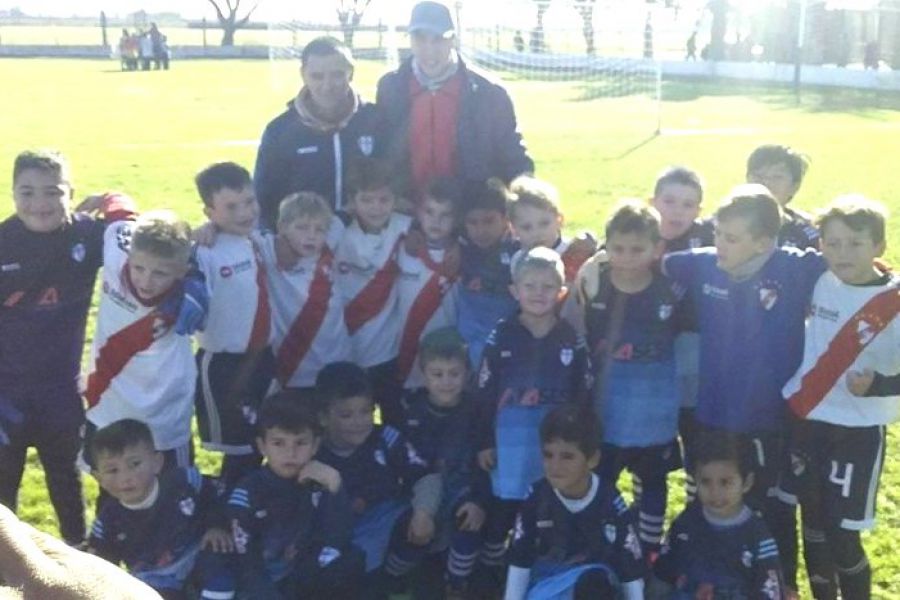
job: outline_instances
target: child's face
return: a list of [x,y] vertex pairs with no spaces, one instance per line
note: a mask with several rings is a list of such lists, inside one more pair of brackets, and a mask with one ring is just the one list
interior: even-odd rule
[[670,183],[663,186],[658,193],[652,200],[652,205],[661,215],[660,232],[662,237],[666,240],[676,239],[685,234],[699,215],[701,202],[700,193],[695,187],[679,183]]
[[186,261],[177,259],[161,257],[142,250],[131,249],[127,262],[129,278],[134,292],[141,300],[148,301],[160,297],[171,289],[175,283],[186,275],[188,268]]
[[289,431],[276,426],[266,430],[264,436],[256,438],[258,451],[266,458],[267,465],[277,476],[287,479],[296,479],[303,467],[311,461],[318,450],[319,439],[309,428],[298,433]]
[[555,212],[528,205],[521,205],[516,207],[511,221],[515,234],[521,243],[522,247],[526,250],[536,247],[542,247],[553,248],[560,237],[560,230],[562,223],[562,217]]
[[330,223],[328,219],[321,217],[302,216],[287,223],[279,224],[278,229],[279,234],[284,237],[290,247],[298,257],[314,257],[319,255],[326,241]]
[[388,223],[395,206],[396,198],[392,190],[386,187],[374,190],[365,190],[357,192],[354,198],[354,213],[364,231],[371,232],[377,232],[383,229]]
[[430,197],[426,196],[417,210],[417,218],[427,241],[443,243],[449,239],[454,229],[454,218],[453,207],[450,202],[439,202]]
[[332,402],[326,414],[326,420],[325,427],[329,443],[337,449],[350,450],[362,445],[374,428],[374,407],[372,399],[366,396],[355,396]]
[[429,360],[423,365],[422,369],[430,403],[440,408],[452,407],[459,403],[465,382],[467,371],[466,363],[456,358],[443,358],[437,357]]
[[550,268],[525,268],[519,275],[517,279],[510,287],[510,291],[519,304],[523,314],[538,317],[546,316],[554,312],[557,303],[564,288],[559,280],[559,275]]
[[606,242],[606,247],[611,269],[624,274],[636,275],[650,272],[659,260],[663,250],[663,244],[662,240],[655,242],[648,236],[635,232],[612,232]]
[[743,505],[743,496],[751,489],[753,482],[753,474],[749,475],[745,478],[741,476],[737,465],[732,461],[715,461],[699,466],[695,475],[698,497],[705,510],[714,517],[725,519],[736,516],[740,511]]
[[764,185],[776,199],[781,206],[786,206],[796,193],[800,186],[800,182],[794,181],[792,174],[787,164],[780,162],[761,166],[752,171],[749,171],[746,178],[748,183],[756,183]]
[[505,215],[498,211],[477,208],[467,211],[464,221],[467,236],[472,243],[478,247],[484,249],[490,248],[499,242],[508,231],[509,224]]
[[95,457],[95,466],[92,472],[101,487],[112,496],[121,502],[133,505],[144,501],[150,494],[153,484],[163,465],[163,456],[145,442],[126,447],[120,454],[102,451]]
[[753,237],[747,219],[740,217],[733,217],[726,220],[717,220],[715,224],[715,245],[717,252],[718,267],[728,273],[732,273],[742,265],[763,253],[773,246],[774,240],[766,236]]
[[871,233],[866,229],[858,231],[851,228],[840,219],[834,218],[827,221],[822,231],[822,252],[828,264],[830,270],[842,281],[849,284],[865,284],[872,280],[878,275],[873,265],[874,260],[882,255],[885,249],[884,241],[876,244],[873,240]]
[[353,68],[341,54],[335,53],[324,55],[310,55],[301,69],[301,74],[304,85],[309,91],[314,104],[324,111],[332,110],[337,106],[342,106],[346,104],[350,95],[350,83],[353,73]]
[[557,439],[542,444],[542,450],[543,464],[545,476],[552,486],[564,496],[575,499],[583,497],[589,489],[592,470],[599,464],[599,452],[588,458],[575,443]]
[[211,203],[204,208],[204,212],[209,219],[220,231],[240,236],[247,236],[256,228],[259,212],[259,206],[251,186],[247,186],[239,190],[228,188],[222,188],[213,194]]
[[62,180],[61,176],[52,172],[39,169],[27,169],[19,173],[13,187],[13,194],[16,214],[30,232],[45,233],[58,229],[67,221],[69,212],[68,207],[72,194],[72,189],[68,183]]

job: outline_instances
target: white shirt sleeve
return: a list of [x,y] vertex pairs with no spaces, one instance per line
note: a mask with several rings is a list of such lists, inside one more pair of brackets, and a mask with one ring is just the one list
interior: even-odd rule
[[509,566],[504,600],[524,600],[526,596],[530,579],[530,569],[513,566]]

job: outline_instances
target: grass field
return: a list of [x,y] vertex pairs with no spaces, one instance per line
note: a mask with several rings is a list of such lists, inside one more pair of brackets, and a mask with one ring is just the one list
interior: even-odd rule
[[[600,230],[610,205],[621,196],[647,196],[656,174],[667,164],[680,163],[699,169],[707,182],[706,211],[743,177],[745,156],[760,142],[775,141],[796,146],[812,156],[812,166],[797,199],[798,207],[811,209],[844,192],[861,192],[885,202],[894,211],[890,223],[888,260],[900,263],[900,183],[896,167],[900,149],[900,97],[835,90],[805,91],[799,99],[788,89],[742,86],[732,82],[708,83],[667,82],[665,86],[661,136],[652,136],[657,121],[652,103],[640,97],[598,99],[590,83],[543,82],[511,79],[508,85],[539,174],[557,184],[563,196],[568,228]],[[0,99],[0,189],[9,190],[12,159],[22,148],[50,146],[63,150],[73,162],[78,195],[111,188],[127,190],[146,208],[171,207],[198,224],[202,211],[191,185],[194,173],[214,160],[235,160],[252,168],[256,142],[266,122],[280,111],[299,83],[295,65],[236,61],[175,63],[170,72],[122,73],[113,61],[0,60],[0,80],[8,82]],[[896,432],[892,432],[879,500],[879,528],[865,540],[874,569],[876,598],[900,599],[900,559],[893,544],[900,527],[900,461],[894,458],[900,450]],[[43,529],[55,531],[54,516],[46,498],[41,472],[32,455],[21,497],[20,514]],[[370,99],[382,65],[360,64],[356,78],[360,89]],[[10,200],[0,208],[0,217],[12,211]],[[211,457],[201,456],[201,465],[211,466]],[[677,492],[673,510],[679,508],[680,496]]]

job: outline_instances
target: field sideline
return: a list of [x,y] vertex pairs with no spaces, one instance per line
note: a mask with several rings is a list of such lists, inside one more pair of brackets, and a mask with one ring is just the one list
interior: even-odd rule
[[[882,95],[830,89],[805,91],[799,103],[790,89],[742,86],[733,82],[707,83],[665,82],[661,136],[652,136],[656,117],[651,103],[643,98],[596,99],[591,84],[509,79],[508,86],[539,175],[561,188],[568,229],[601,230],[608,210],[618,197],[647,196],[657,173],[668,164],[681,163],[699,170],[706,181],[705,213],[711,211],[730,186],[743,180],[746,155],[758,144],[769,141],[791,144],[809,154],[813,163],[796,201],[799,208],[814,209],[841,193],[860,192],[885,202],[890,208],[887,260],[900,265],[900,182],[896,168],[900,147],[900,95]],[[296,64],[242,61],[174,62],[170,72],[121,73],[116,61],[0,60],[0,80],[8,82],[0,99],[0,128],[4,138],[0,153],[0,189],[10,190],[13,157],[27,147],[57,147],[73,162],[77,196],[105,189],[122,189],[137,198],[142,208],[173,208],[197,225],[201,220],[201,206],[193,189],[193,174],[213,160],[234,160],[252,168],[256,143],[265,125],[296,91],[299,81]],[[896,428],[891,434],[879,502],[879,528],[865,540],[874,572],[875,598],[900,599],[900,559],[893,540],[900,530],[900,460]],[[44,529],[55,532],[55,522],[33,454],[20,497],[20,515]],[[358,67],[357,84],[364,96],[371,99],[383,65],[363,63]],[[11,213],[11,195],[8,191],[0,216]],[[681,494],[675,491],[675,508],[680,508]],[[201,456],[201,465],[210,466],[210,457]]]

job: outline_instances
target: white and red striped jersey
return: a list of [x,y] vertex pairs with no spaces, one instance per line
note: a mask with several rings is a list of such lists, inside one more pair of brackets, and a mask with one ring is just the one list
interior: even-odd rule
[[209,310],[205,328],[197,336],[200,347],[209,352],[243,353],[249,350],[256,350],[269,346],[271,335],[271,317],[265,271],[261,264],[253,241],[247,237],[218,232],[212,247],[198,247],[196,255],[199,269],[204,274],[209,292]]
[[858,427],[888,424],[900,418],[900,396],[884,397],[858,397],[851,394],[846,385],[846,372],[868,369],[887,375],[900,373],[900,320],[896,317],[900,309],[900,280],[893,278],[886,285],[858,286],[845,284],[829,270],[820,277],[814,289],[811,310],[806,322],[803,360],[799,369],[783,388],[783,392],[793,412],[799,416],[838,425]]
[[308,387],[314,385],[318,370],[332,362],[349,360],[351,356],[350,338],[344,320],[344,304],[334,285],[334,261],[332,252],[326,245],[319,257],[302,258],[295,264],[285,268],[278,265],[275,247],[275,236],[266,233],[259,242],[262,258],[266,269],[273,323],[273,349],[276,357],[277,377],[283,387]]
[[172,328],[173,322],[158,311],[158,304],[146,305],[133,293],[127,269],[127,260],[133,222],[123,221],[108,226],[104,236],[104,264],[98,313],[91,353],[91,367],[84,394],[88,404],[87,419],[99,429],[121,419],[130,418],[145,422],[151,428],[157,450],[166,450],[182,446],[189,442],[196,372],[190,337],[177,335]]
[[345,321],[350,334],[354,361],[364,367],[371,367],[394,359],[397,354],[400,323],[397,313],[397,258],[403,238],[411,223],[411,217],[395,212],[386,227],[382,231],[372,234],[364,232],[356,221],[348,226],[336,250],[337,277],[336,282],[345,306]]
[[404,246],[398,256],[399,269],[397,282],[398,300],[398,317],[400,325],[397,372],[406,390],[424,386],[424,380],[416,358],[420,339],[427,333],[440,328],[456,325],[456,274],[447,274],[442,270],[445,253],[444,248],[428,248],[423,246],[416,255],[410,254]]

